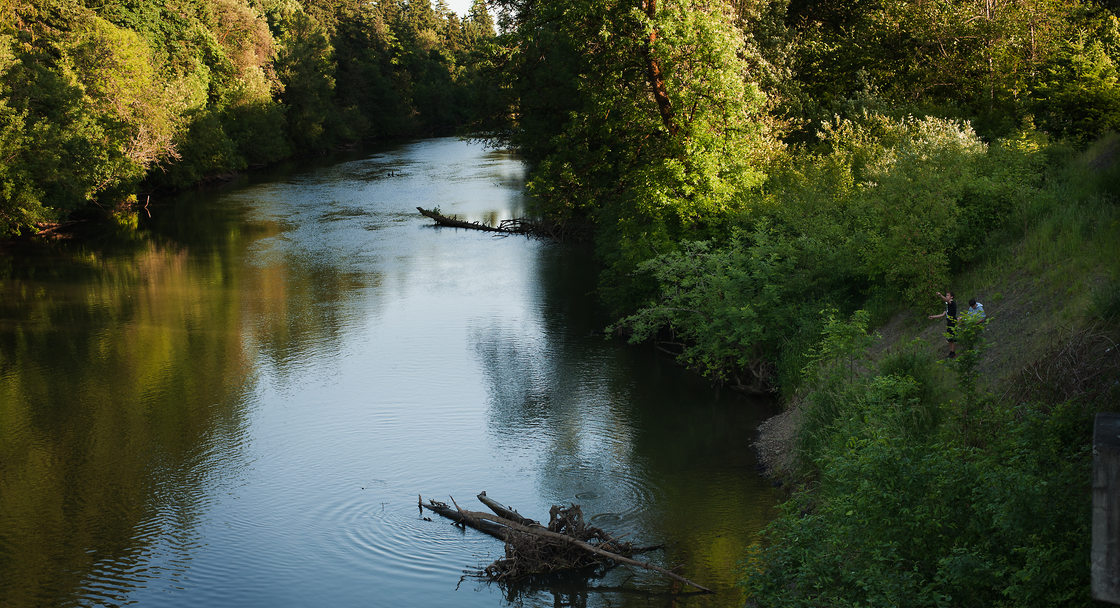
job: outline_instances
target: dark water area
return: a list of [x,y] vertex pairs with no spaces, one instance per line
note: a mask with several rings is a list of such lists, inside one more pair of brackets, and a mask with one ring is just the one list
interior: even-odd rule
[[[602,338],[592,261],[579,251],[546,241],[437,227],[416,212],[417,205],[489,223],[522,215],[524,168],[515,156],[454,138],[413,142],[312,167],[293,168],[155,206],[139,234],[110,243],[60,243],[42,251],[0,253],[0,606],[699,606],[742,606],[740,561],[772,516],[778,493],[759,475],[749,441],[771,404],[713,390],[660,356]],[[674,597],[669,582],[655,574],[620,567],[590,584],[523,589],[517,596],[466,574],[503,555],[500,542],[417,510],[418,494],[483,510],[473,496],[482,491],[528,516],[547,520],[550,505],[578,503],[594,524],[642,545],[665,544],[647,558],[717,590],[715,595]]]

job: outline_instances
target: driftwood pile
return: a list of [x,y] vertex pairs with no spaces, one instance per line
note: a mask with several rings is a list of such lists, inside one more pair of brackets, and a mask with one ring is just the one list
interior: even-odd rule
[[494,582],[515,582],[543,575],[580,571],[602,573],[615,566],[622,564],[654,571],[707,593],[712,591],[665,568],[633,559],[633,555],[659,548],[655,547],[638,548],[611,535],[599,528],[585,524],[580,506],[574,504],[569,507],[553,506],[550,510],[550,519],[547,526],[526,517],[486,496],[485,490],[476,497],[494,513],[464,510],[452,499],[453,506],[434,500],[419,499],[420,510],[427,509],[462,525],[471,527],[505,542],[505,557],[494,562],[484,569],[483,574]]

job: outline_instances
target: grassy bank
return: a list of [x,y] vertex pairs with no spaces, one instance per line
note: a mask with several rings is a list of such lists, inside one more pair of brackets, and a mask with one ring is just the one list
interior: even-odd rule
[[950,287],[964,303],[971,296],[984,303],[990,320],[962,332],[956,359],[945,359],[944,324],[926,317],[941,310],[932,293],[928,310],[897,309],[872,331],[863,315],[839,316],[825,324],[818,355],[785,413],[765,425],[758,445],[776,473],[791,481],[791,497],[746,566],[745,583],[756,606],[1093,606],[1089,593],[1091,431],[1093,415],[1120,405],[1120,211],[1116,137],[1107,137],[1082,153],[1058,146],[1047,149],[1042,186],[1024,203],[1018,225],[985,245],[975,260],[952,275]]

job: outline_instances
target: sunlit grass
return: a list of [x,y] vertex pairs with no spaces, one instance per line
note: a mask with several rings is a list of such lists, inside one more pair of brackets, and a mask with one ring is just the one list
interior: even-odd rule
[[1120,191],[1120,138],[1111,135],[1081,153],[1063,147],[1050,152],[1051,168],[1043,187],[1029,200],[1020,201],[1019,214],[1011,223],[1022,228],[1018,238],[989,246],[977,262],[953,278],[953,287],[963,308],[972,296],[984,303],[997,344],[993,345],[986,370],[994,384],[1012,381],[1018,369],[1043,357],[1066,337],[1096,324],[1114,328],[1120,320],[1120,202],[1115,193]]

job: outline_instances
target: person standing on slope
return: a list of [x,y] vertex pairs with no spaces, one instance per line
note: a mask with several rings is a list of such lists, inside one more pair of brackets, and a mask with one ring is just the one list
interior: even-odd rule
[[937,315],[929,315],[928,319],[935,319],[944,317],[946,320],[946,340],[949,344],[949,358],[955,358],[956,354],[955,350],[956,342],[954,337],[954,333],[957,320],[957,307],[953,293],[947,290],[944,294],[937,292],[936,295],[942,299],[945,304],[945,311]]

